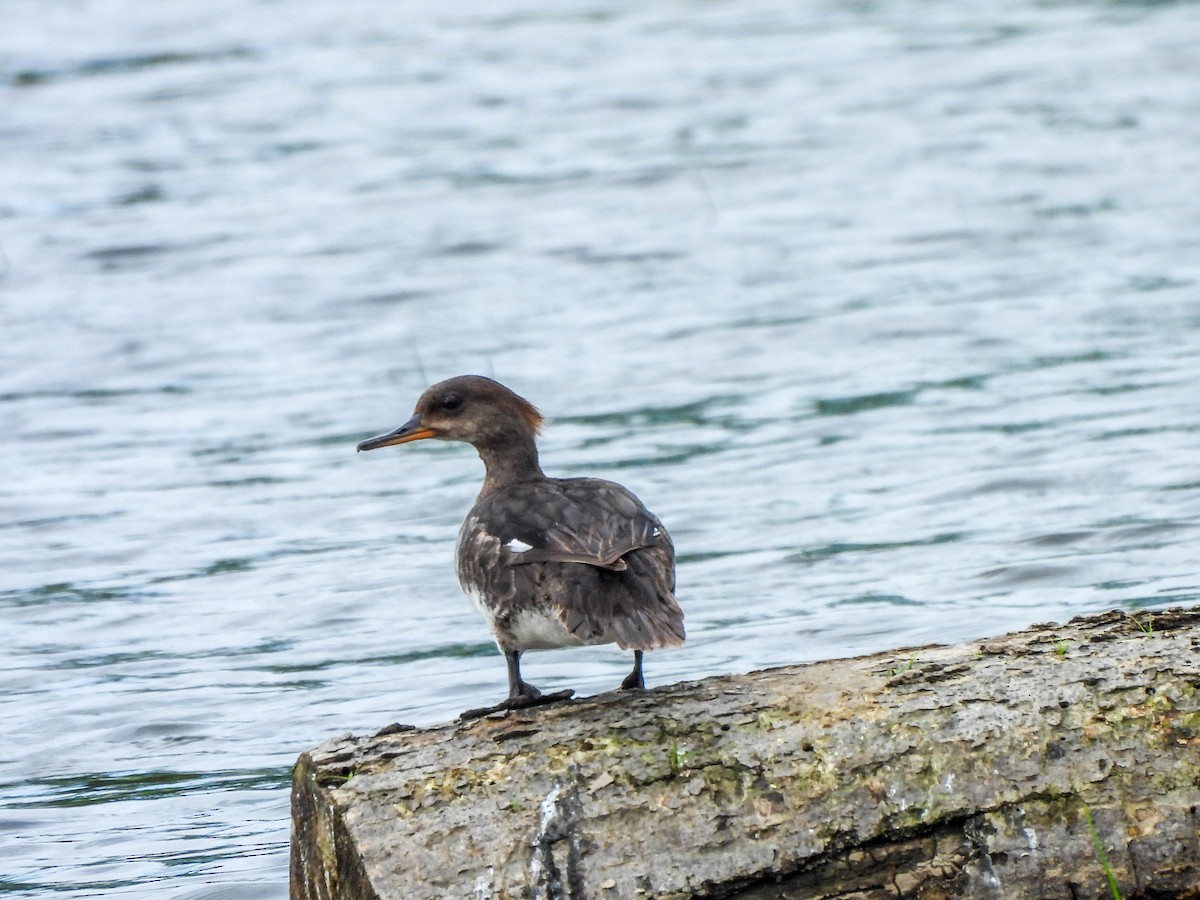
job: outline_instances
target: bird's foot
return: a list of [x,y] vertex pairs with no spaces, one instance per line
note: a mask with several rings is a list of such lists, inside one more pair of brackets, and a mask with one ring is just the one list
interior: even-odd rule
[[620,686],[620,690],[635,691],[645,691],[645,686],[641,672],[634,672],[627,676],[622,682]]
[[643,663],[644,651],[640,649],[634,649],[634,665],[633,669],[621,683],[620,690],[641,691],[645,690],[645,686],[643,676]]
[[493,706],[470,709],[460,714],[459,721],[465,721],[482,717],[492,713],[544,705],[570,699],[574,695],[574,691],[570,689],[544,694],[532,688],[530,693],[522,693],[512,696]]

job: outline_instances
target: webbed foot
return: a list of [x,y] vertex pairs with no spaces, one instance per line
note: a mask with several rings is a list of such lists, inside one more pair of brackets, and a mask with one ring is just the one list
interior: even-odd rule
[[643,651],[639,650],[635,650],[634,655],[634,667],[632,671],[622,682],[620,688],[623,690],[645,690],[642,668],[643,656]]
[[508,698],[496,705],[466,710],[458,716],[460,721],[466,721],[488,715],[497,712],[522,709],[559,702],[573,698],[575,691],[568,689],[545,694],[532,688],[530,692],[524,692]]

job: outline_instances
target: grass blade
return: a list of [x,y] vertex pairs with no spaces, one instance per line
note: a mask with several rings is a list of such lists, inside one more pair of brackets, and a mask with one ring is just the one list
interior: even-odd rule
[[1122,900],[1118,887],[1107,859],[1097,832],[1094,826],[1089,807],[1084,803],[1082,809],[1098,858],[1106,877],[1114,900]]

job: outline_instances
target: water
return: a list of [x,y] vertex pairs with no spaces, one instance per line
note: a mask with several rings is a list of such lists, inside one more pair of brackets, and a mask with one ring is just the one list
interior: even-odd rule
[[[496,375],[540,405],[551,420],[541,448],[548,472],[607,475],[632,486],[667,523],[677,543],[689,645],[647,659],[650,684],[989,634],[1119,606],[1133,612],[1198,600],[1200,279],[1200,6],[1183,3],[697,3],[385,3],[124,4],[113,0],[6,0],[0,63],[0,408],[4,480],[0,493],[0,709],[7,739],[0,761],[0,893],[75,897],[280,898],[286,896],[287,772],[297,753],[336,733],[442,721],[503,694],[504,665],[452,577],[452,541],[481,477],[469,448],[424,443],[355,457],[355,441],[403,422],[427,382],[465,371]],[[529,655],[524,671],[540,687],[613,688],[629,662],[611,647]]]

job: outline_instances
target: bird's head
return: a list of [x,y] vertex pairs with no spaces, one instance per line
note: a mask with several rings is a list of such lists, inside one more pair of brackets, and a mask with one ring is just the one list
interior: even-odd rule
[[445,380],[427,389],[417,401],[412,418],[393,431],[373,437],[358,444],[358,452],[425,439],[436,439],[467,442],[479,448],[495,446],[504,441],[530,441],[539,431],[543,418],[534,406],[500,383],[486,377],[469,375]]

